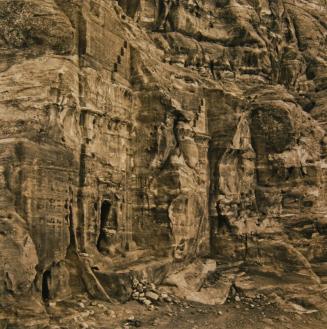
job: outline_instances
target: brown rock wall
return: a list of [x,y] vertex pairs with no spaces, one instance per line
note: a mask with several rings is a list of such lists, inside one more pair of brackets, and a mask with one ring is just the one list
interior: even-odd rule
[[[6,270],[0,269],[0,286],[3,291],[28,294],[34,289],[43,298],[63,298],[71,293],[69,286],[86,289],[94,296],[109,300],[111,280],[119,281],[112,271],[126,271],[137,262],[147,264],[149,273],[160,263],[166,272],[167,263],[177,268],[197,256],[210,254],[221,262],[241,262],[244,269],[255,278],[269,277],[274,285],[281,278],[292,284],[309,283],[316,287],[326,280],[326,130],[326,9],[317,1],[134,1],[89,0],[84,2],[55,0],[1,1],[0,10],[0,140],[0,202],[6,231],[2,243],[6,245]],[[20,249],[21,238],[7,229],[16,225],[27,237],[28,244]],[[23,255],[25,248],[35,249],[35,255],[27,263],[21,255],[10,261],[9,254]],[[25,277],[16,276],[15,261],[29,268]],[[17,215],[25,225],[14,222]]]

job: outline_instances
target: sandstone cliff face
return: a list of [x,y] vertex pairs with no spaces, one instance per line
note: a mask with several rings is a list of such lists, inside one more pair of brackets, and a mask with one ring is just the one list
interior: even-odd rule
[[0,293],[6,300],[31,295],[46,298],[61,298],[85,289],[94,297],[108,299],[115,297],[128,298],[128,288],[113,292],[112,282],[127,284],[129,270],[139,271],[139,262],[150,279],[160,281],[170,270],[182,267],[197,256],[209,256],[247,273],[249,280],[245,285],[235,279],[241,288],[254,287],[272,291],[277,284],[288,293],[288,301],[296,302],[307,296],[307,305],[315,304],[327,277],[327,209],[327,62],[326,53],[327,31],[327,11],[322,1],[214,0],[202,1],[110,0],[17,0],[0,2],[0,160],[0,247]]

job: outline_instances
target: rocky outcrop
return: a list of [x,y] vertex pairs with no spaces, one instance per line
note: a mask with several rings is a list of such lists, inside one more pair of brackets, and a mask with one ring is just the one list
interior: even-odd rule
[[38,263],[38,258],[36,253],[35,246],[28,232],[22,219],[9,214],[8,218],[1,218],[1,257],[3,264],[3,270],[1,273],[1,291],[4,292],[16,294],[23,294],[28,292],[35,278],[36,272],[35,268]]
[[21,0],[0,2],[0,165],[1,243],[0,293],[20,298],[59,299],[87,290],[91,296],[109,301],[116,298],[125,301],[132,292],[129,272],[160,281],[168,274],[183,268],[198,256],[209,256],[217,261],[217,271],[229,265],[235,273],[219,284],[225,297],[226,283],[247,290],[240,273],[246,273],[253,287],[275,293],[274,288],[282,282],[280,298],[294,302],[307,298],[309,305],[324,307],[323,287],[327,277],[326,222],[327,165],[326,102],[326,5],[321,1],[213,0],[206,1],[166,0],[108,1]]

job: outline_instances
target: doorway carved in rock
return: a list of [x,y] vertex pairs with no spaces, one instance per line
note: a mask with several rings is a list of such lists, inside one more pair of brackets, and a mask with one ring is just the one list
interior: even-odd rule
[[100,216],[100,231],[99,236],[97,242],[97,248],[100,252],[104,252],[107,246],[108,248],[111,243],[112,243],[111,238],[112,234],[114,236],[117,231],[118,227],[117,216],[115,216],[115,212],[110,201],[108,200],[103,200],[101,205]]

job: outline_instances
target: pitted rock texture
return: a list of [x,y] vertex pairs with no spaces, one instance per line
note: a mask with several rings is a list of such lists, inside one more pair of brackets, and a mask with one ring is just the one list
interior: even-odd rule
[[[324,285],[327,281],[327,71],[327,10],[325,1],[247,0],[85,0],[3,0],[0,4],[0,239],[1,250],[0,294],[6,298],[61,299],[87,290],[91,296],[109,301],[115,298],[126,300],[132,292],[129,277],[130,270],[159,284],[167,274],[182,268],[197,257],[208,256],[247,275],[252,284],[248,285],[235,274],[232,284],[247,291],[248,287],[264,290],[290,302],[324,309],[326,302]],[[24,271],[16,272],[19,265]]]

